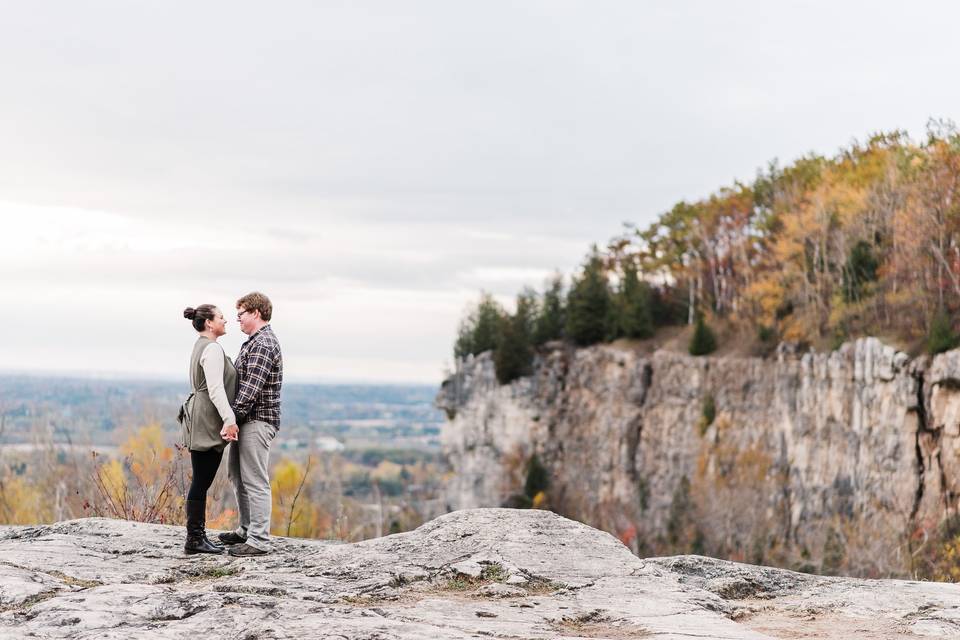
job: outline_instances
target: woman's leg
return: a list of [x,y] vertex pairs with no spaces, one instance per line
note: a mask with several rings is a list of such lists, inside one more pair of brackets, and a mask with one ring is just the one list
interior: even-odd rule
[[187,497],[188,500],[206,500],[207,491],[213,482],[222,459],[222,452],[217,450],[201,451],[194,451],[190,451],[193,476]]
[[214,450],[204,451],[196,451],[190,450],[193,475],[185,506],[187,517],[187,539],[185,545],[185,552],[189,554],[198,553],[219,553],[223,551],[222,547],[214,545],[207,539],[205,531],[205,517],[207,492],[215,477],[222,458],[222,452]]

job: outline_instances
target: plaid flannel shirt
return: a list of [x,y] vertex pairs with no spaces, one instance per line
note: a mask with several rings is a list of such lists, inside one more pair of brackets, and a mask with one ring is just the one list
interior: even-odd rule
[[238,424],[253,420],[262,421],[279,428],[280,424],[280,395],[283,372],[282,356],[279,343],[270,326],[266,325],[255,333],[242,345],[235,364],[239,380],[239,387],[234,404]]

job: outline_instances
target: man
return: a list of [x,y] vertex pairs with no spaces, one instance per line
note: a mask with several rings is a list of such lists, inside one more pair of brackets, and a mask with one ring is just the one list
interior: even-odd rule
[[236,304],[241,331],[249,337],[241,348],[235,364],[239,381],[234,407],[237,425],[225,427],[222,433],[225,439],[232,441],[228,450],[228,473],[236,495],[239,517],[239,526],[236,531],[220,534],[219,539],[230,546],[229,553],[234,556],[254,556],[269,553],[271,547],[269,539],[272,499],[268,467],[270,446],[280,427],[280,394],[283,370],[280,345],[269,323],[272,316],[272,304],[267,296],[259,292],[254,292],[241,297]]

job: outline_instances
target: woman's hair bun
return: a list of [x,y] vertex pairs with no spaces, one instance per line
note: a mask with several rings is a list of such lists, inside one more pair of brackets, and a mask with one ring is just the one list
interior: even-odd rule
[[188,307],[183,311],[183,315],[185,319],[192,320],[196,317],[196,309],[192,308],[193,307]]

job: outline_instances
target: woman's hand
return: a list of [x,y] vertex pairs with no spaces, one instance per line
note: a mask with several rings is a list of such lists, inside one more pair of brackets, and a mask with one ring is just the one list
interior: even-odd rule
[[220,434],[223,439],[227,441],[238,441],[239,427],[235,424],[227,425],[222,428]]

